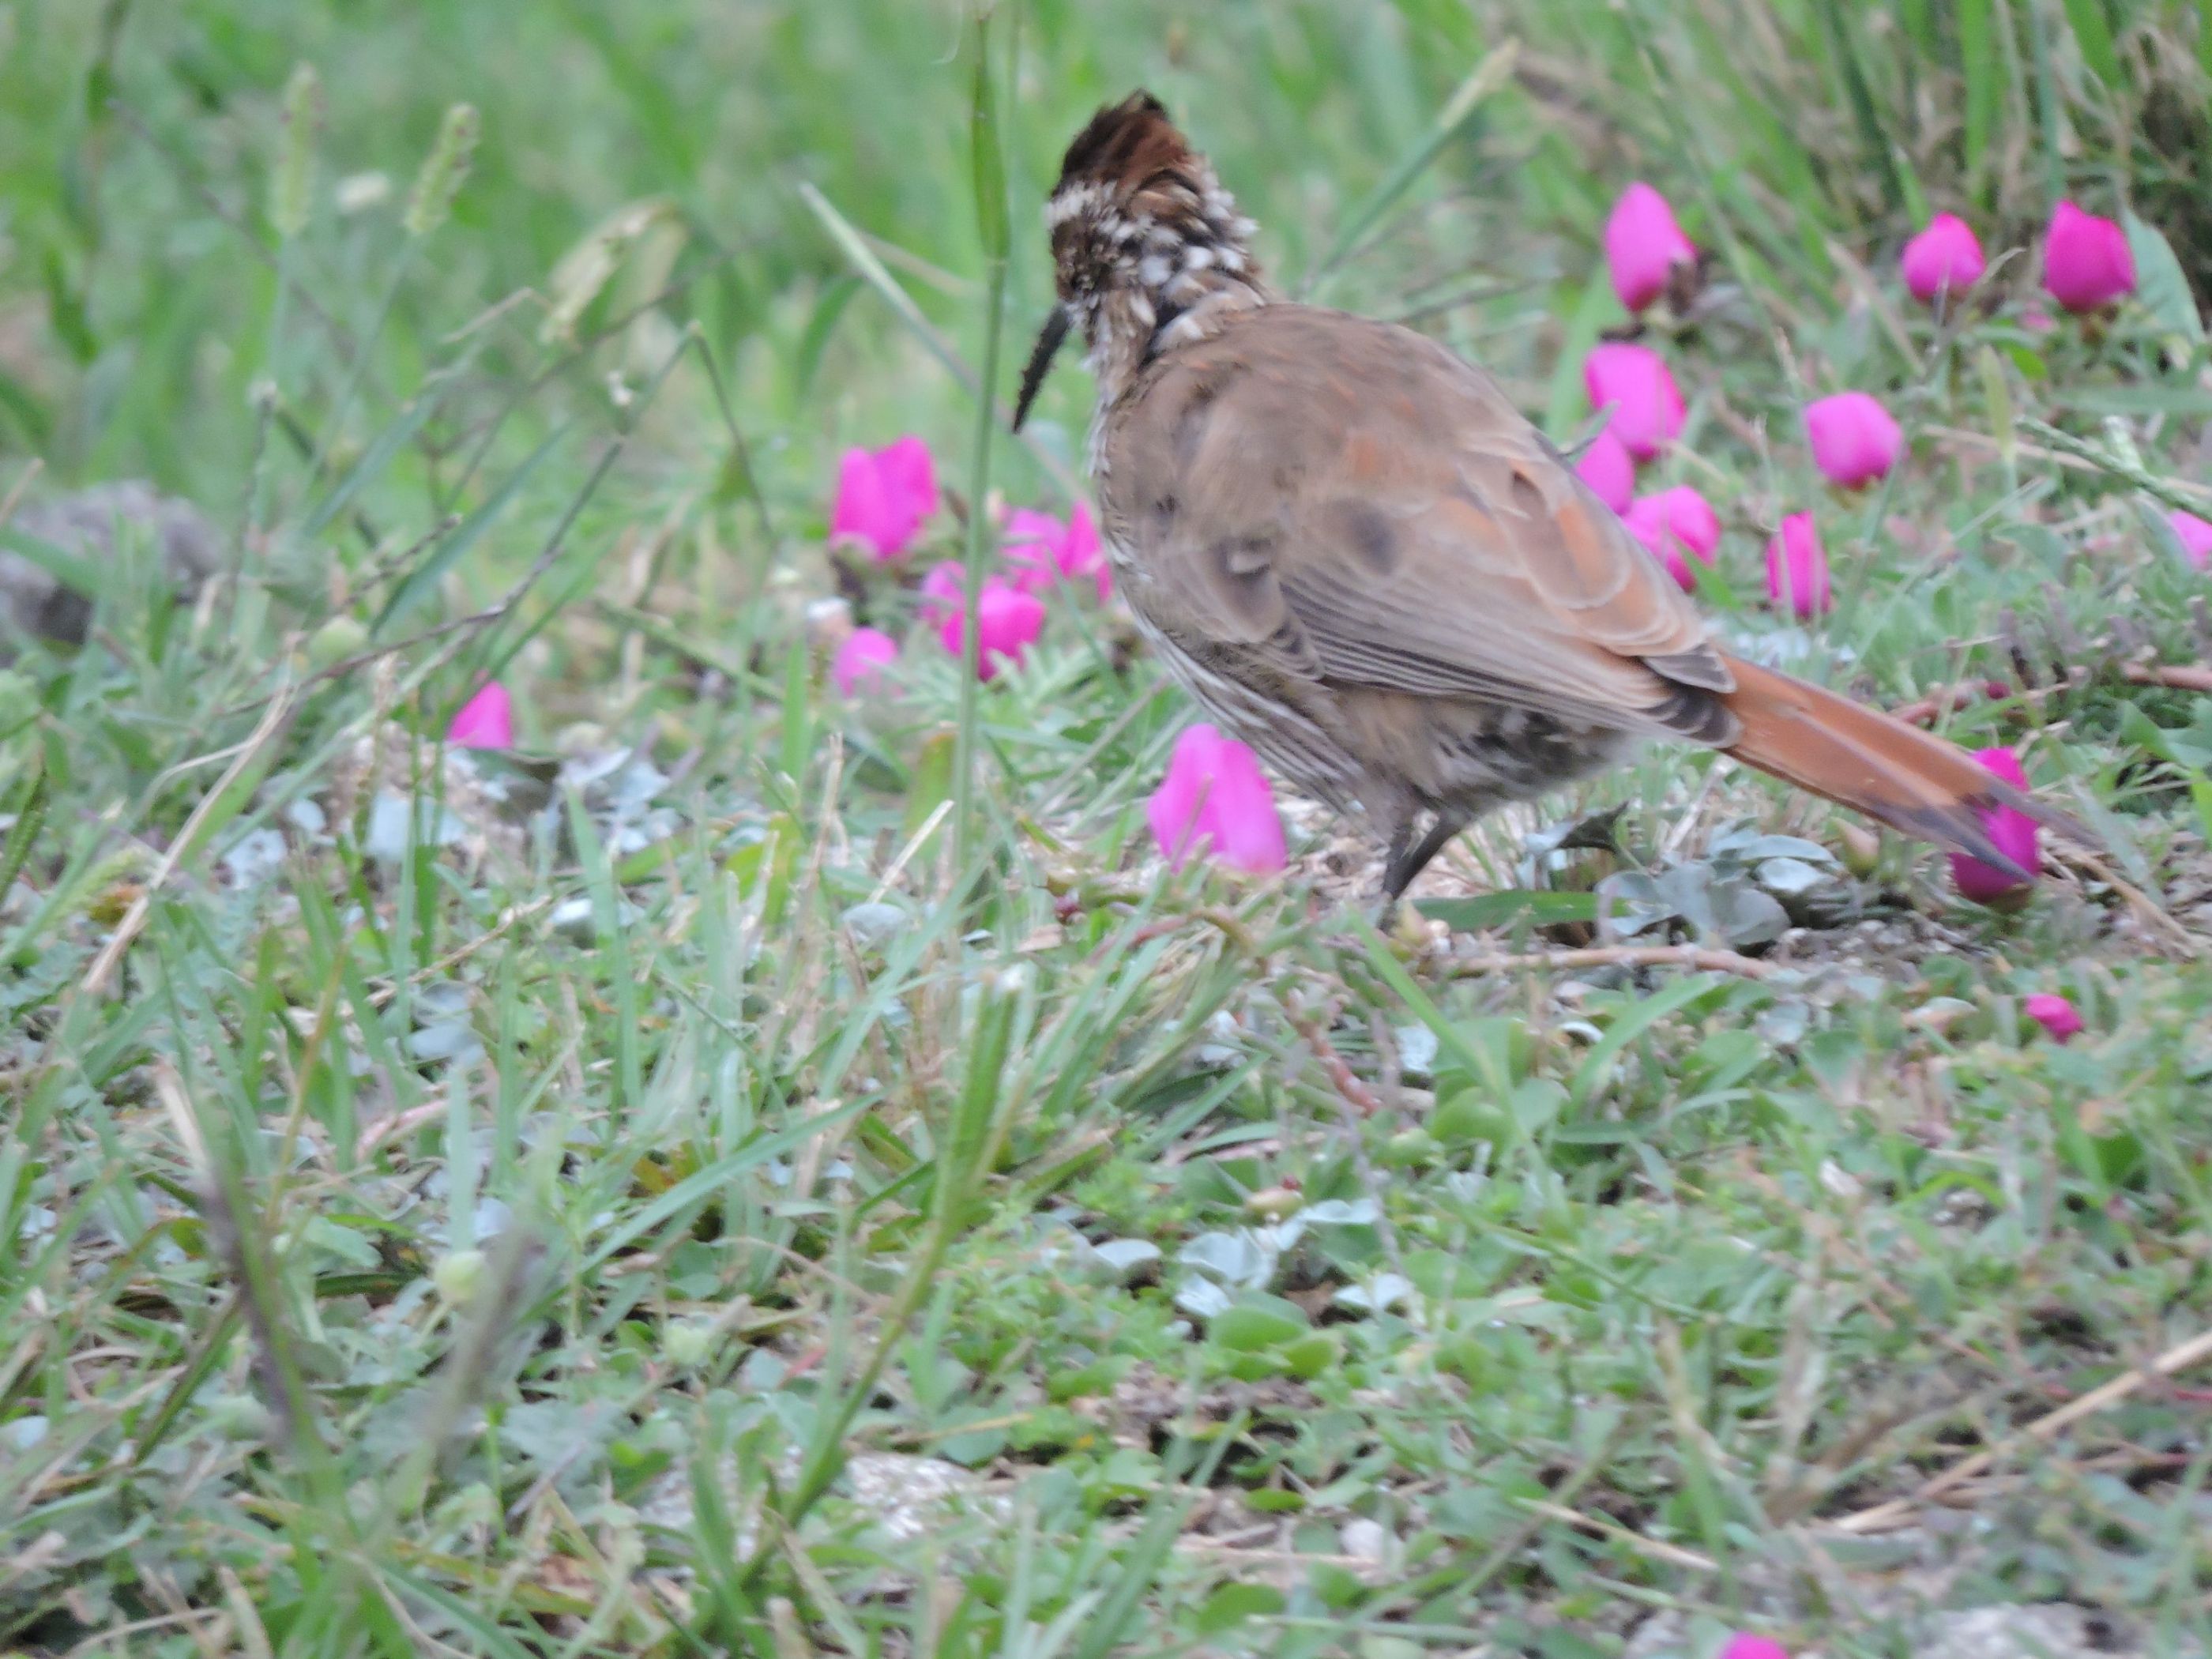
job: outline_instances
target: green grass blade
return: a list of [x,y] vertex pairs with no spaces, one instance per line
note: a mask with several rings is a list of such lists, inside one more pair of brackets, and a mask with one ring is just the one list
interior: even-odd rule
[[574,422],[559,426],[504,480],[499,488],[449,533],[439,540],[422,562],[401,579],[372,624],[370,633],[375,638],[414,611],[434,593],[442,578],[468,554],[501,517],[532,477],[574,430]]
[[[799,185],[799,198],[819,221],[860,278],[885,302],[898,319],[972,398],[981,399],[984,377],[959,355],[956,348],[928,319],[853,225],[811,185]],[[1015,435],[1067,498],[1079,498],[1083,492],[1073,473],[1026,428]],[[994,422],[1002,428],[1009,423],[1012,411],[993,395],[987,406]]]
[[1406,194],[1489,97],[1510,82],[1519,57],[1519,43],[1510,40],[1486,54],[1443,105],[1425,137],[1395,164],[1380,185],[1346,217],[1301,290],[1310,291],[1330,275],[1353,251],[1371,228]]

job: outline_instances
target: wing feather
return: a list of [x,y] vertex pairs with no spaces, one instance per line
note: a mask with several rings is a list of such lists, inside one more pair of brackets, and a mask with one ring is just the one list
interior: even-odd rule
[[1717,699],[1735,683],[1685,595],[1486,374],[1411,330],[1309,307],[1276,304],[1244,313],[1212,338],[1170,353],[1133,390],[1107,430],[1101,493],[1109,532],[1135,549],[1141,580],[1131,598],[1170,634],[1182,628],[1261,653],[1271,672],[1424,696],[1480,698],[1573,719],[1723,743],[1735,722]]

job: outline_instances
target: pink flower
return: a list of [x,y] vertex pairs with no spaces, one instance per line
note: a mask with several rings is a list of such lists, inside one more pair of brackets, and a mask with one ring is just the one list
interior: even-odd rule
[[[978,599],[978,674],[984,682],[994,678],[1002,665],[1019,667],[1024,662],[1026,647],[1039,635],[1046,615],[1042,601],[996,578],[987,580]],[[965,606],[957,604],[939,621],[940,636],[948,653],[965,658]]]
[[1906,284],[1916,299],[1930,303],[1947,288],[1954,295],[1966,290],[1980,279],[1986,267],[1984,252],[1973,230],[1955,215],[1943,213],[1936,215],[1928,226],[1905,244],[1900,263]]
[[1609,427],[1632,456],[1641,461],[1654,458],[1682,431],[1686,415],[1685,405],[1665,362],[1652,349],[1634,343],[1606,343],[1593,349],[1584,362],[1584,385],[1594,407],[1613,406]]
[[1656,189],[1640,181],[1630,184],[1612,210],[1604,228],[1603,242],[1614,289],[1623,305],[1632,313],[1642,312],[1664,292],[1676,266],[1695,265],[1696,249],[1681,230],[1666,198]]
[[2055,209],[2046,233],[2044,252],[2045,288],[2066,310],[2081,313],[2100,310],[2135,290],[2136,278],[2132,253],[2123,228],[2112,220],[2088,214],[2070,201],[2062,200]]
[[965,609],[966,578],[964,566],[960,561],[945,561],[932,568],[921,583],[918,611],[922,619],[930,625],[940,626],[948,616],[957,615]]
[[1812,513],[1800,512],[1784,517],[1779,535],[1771,539],[1766,550],[1767,576],[1770,598],[1790,609],[1799,618],[1808,618],[1828,611],[1832,601],[1827,562]]
[[1282,870],[1286,861],[1284,834],[1269,783],[1248,745],[1224,736],[1212,724],[1198,723],[1183,731],[1176,742],[1165,777],[1148,802],[1147,818],[1161,849],[1174,868],[1181,868],[1190,852],[1202,849],[1234,867],[1261,874]]
[[1617,514],[1627,512],[1634,489],[1634,461],[1608,423],[1596,436],[1576,463],[1574,471],[1608,507]]
[[1662,562],[1686,592],[1696,584],[1685,555],[1710,565],[1717,548],[1722,531],[1716,513],[1699,492],[1689,486],[1682,485],[1637,497],[1624,517],[1630,532]]
[[1066,522],[1034,509],[1018,509],[1012,514],[1005,540],[1008,559],[1017,566],[1013,584],[1026,592],[1041,592],[1060,580],[1090,575],[1094,579],[1100,599],[1105,599],[1110,589],[1110,575],[1096,526],[1085,505],[1078,501]]
[[860,689],[875,690],[880,688],[884,669],[898,657],[898,642],[880,630],[865,627],[855,629],[840,646],[831,663],[832,678],[841,695],[850,699]]
[[1848,392],[1814,401],[1805,408],[1805,422],[1815,464],[1832,482],[1845,489],[1857,489],[1886,475],[1897,462],[1905,445],[1899,425],[1878,400],[1863,392]]
[[[2025,812],[2009,806],[1997,806],[1979,813],[1984,830],[1996,848],[2032,878],[2040,868],[2038,826]],[[1966,854],[1954,853],[1948,856],[1955,887],[1964,897],[1986,905],[2017,895],[2028,884],[2021,878]],[[1986,770],[2015,788],[2025,790],[2027,783],[2016,757],[2009,748],[1996,747],[1978,750],[1973,757]]]
[[1787,1650],[1773,1640],[1746,1632],[1734,1633],[1721,1652],[1720,1659],[1790,1659]]
[[2084,1029],[2084,1022],[2073,1004],[2065,996],[2050,994],[2036,994],[2025,998],[2023,1005],[2024,1012],[2039,1024],[2054,1041],[2063,1044]]
[[448,728],[445,742],[451,747],[507,750],[514,746],[512,703],[509,693],[498,681],[487,682],[457,711]]
[[841,459],[837,490],[830,529],[832,542],[856,542],[866,547],[878,562],[901,556],[912,544],[921,524],[939,509],[939,499],[931,453],[921,438],[908,434],[880,450],[848,449]]
[[2212,567],[2212,522],[2189,513],[2177,510],[2167,513],[2167,522],[2180,543],[2185,556],[2195,568],[2203,570]]

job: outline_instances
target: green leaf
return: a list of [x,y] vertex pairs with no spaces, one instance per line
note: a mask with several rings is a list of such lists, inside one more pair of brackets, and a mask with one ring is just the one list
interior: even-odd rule
[[472,549],[514,501],[524,485],[573,428],[573,421],[556,428],[491,495],[435,546],[428,556],[399,583],[371,626],[372,637],[381,634],[387,627],[406,616],[432,593],[445,574]]
[[833,1109],[819,1111],[778,1131],[764,1136],[690,1175],[632,1215],[599,1243],[578,1268],[579,1277],[592,1274],[629,1246],[695,1205],[702,1205],[738,1175],[790,1152],[814,1138],[840,1126],[867,1108],[872,1101],[865,1096]]
[[2063,0],[2065,12],[2084,63],[2099,79],[2112,88],[2123,84],[2123,73],[2102,0]]
[[62,585],[88,601],[96,600],[104,584],[100,568],[96,562],[80,556],[55,544],[12,527],[0,527],[0,545],[12,550],[54,577]]
[[308,515],[298,533],[301,541],[312,540],[337,518],[361,489],[380,475],[404,447],[410,444],[441,404],[445,392],[453,383],[449,378],[434,387],[427,387],[401,409],[399,415],[380,433],[346,475]]
[[1255,1352],[1297,1340],[1308,1334],[1310,1323],[1295,1304],[1278,1297],[1253,1296],[1243,1299],[1215,1317],[1207,1329],[1214,1344],[1234,1352]]
[[901,833],[908,837],[918,832],[933,812],[952,798],[956,737],[951,730],[939,730],[922,741],[913,767]]
[[2136,270],[2138,297],[2165,333],[2179,338],[2188,348],[2202,343],[2205,337],[2203,325],[2180,263],[2164,235],[2130,210],[2124,210],[2123,222]]
[[1966,82],[1965,137],[1968,171],[1978,169],[1986,152],[1999,101],[2002,56],[1996,48],[1991,0],[1958,0],[1956,22],[1960,55],[1960,70]]
[[1535,927],[1596,921],[1600,904],[1595,893],[1532,890],[1515,890],[1462,898],[1420,900],[1413,907],[1424,918],[1443,921],[1453,932],[1476,932],[1505,927],[1524,921]]
[[987,258],[1001,262],[1008,257],[1011,239],[1006,181],[994,78],[991,69],[989,10],[985,9],[977,15],[974,37],[975,60],[970,110],[973,180],[980,240]]
[[1610,1074],[1613,1062],[1629,1044],[1654,1025],[1715,988],[1716,976],[1701,974],[1689,976],[1640,1001],[1613,1020],[1602,1038],[1592,1047],[1575,1073],[1571,1092],[1577,1103],[1587,1104]]
[[1287,1605],[1282,1592],[1272,1587],[1260,1584],[1229,1583],[1216,1589],[1200,1607],[1194,1621],[1197,1634],[1212,1636],[1235,1628],[1249,1618],[1281,1613]]
[[2186,385],[2139,384],[2052,387],[2049,394],[2053,402],[2063,407],[2100,415],[2140,416],[2152,414],[2200,417],[2212,415],[2212,392]]
[[1289,1375],[1303,1380],[1310,1380],[1334,1366],[1341,1357],[1340,1340],[1333,1331],[1317,1330],[1281,1346],[1279,1351],[1281,1363]]

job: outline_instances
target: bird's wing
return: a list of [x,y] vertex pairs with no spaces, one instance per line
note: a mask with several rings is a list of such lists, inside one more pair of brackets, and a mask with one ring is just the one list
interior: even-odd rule
[[1715,695],[1732,689],[1732,676],[1681,591],[1485,374],[1413,331],[1309,307],[1271,305],[1163,358],[1109,418],[1101,488],[1109,532],[1132,548],[1146,579],[1139,599],[1156,623],[1189,641],[1256,653],[1275,671],[1329,683],[1441,697],[1477,696],[1574,719],[1724,743],[1735,724]]

